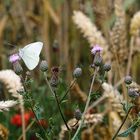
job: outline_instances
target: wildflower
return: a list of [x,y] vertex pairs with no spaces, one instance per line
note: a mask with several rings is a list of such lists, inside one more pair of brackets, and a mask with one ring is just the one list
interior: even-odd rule
[[74,77],[76,78],[80,77],[82,73],[82,69],[78,67],[78,68],[75,69],[73,73]]
[[[22,121],[21,114],[15,114],[11,119],[11,124],[12,124],[16,126],[21,127],[22,125]],[[28,125],[31,117],[32,117],[30,112],[27,112],[24,114],[25,124]]]
[[16,53],[17,54],[14,54],[9,57],[9,61],[12,63],[14,63],[22,58]]
[[91,51],[91,53],[95,55],[97,52],[100,52],[104,49],[98,45],[96,45],[94,46],[93,47]]

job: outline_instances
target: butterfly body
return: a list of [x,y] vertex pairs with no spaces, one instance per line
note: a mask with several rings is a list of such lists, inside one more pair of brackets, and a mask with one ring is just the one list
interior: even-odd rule
[[39,58],[40,60],[39,56],[43,47],[43,43],[41,42],[36,42],[29,44],[24,47],[25,48],[19,49],[19,55],[22,59],[29,70],[33,70],[38,64],[39,62]]

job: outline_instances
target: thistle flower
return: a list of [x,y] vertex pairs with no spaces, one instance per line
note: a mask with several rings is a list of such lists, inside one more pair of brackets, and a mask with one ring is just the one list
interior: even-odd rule
[[91,53],[95,55],[97,52],[100,52],[104,49],[98,45],[96,45],[94,46],[93,47],[91,51]]
[[19,55],[17,53],[12,55],[9,57],[9,62],[14,63],[17,61],[19,61],[21,59]]

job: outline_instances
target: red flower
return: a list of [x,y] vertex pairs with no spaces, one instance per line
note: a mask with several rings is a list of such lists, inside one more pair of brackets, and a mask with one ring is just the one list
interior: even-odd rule
[[[15,125],[16,126],[21,127],[22,125],[22,121],[21,114],[15,114],[11,119],[11,124]],[[31,117],[31,113],[30,112],[26,112],[24,115],[25,123],[25,125],[28,125],[29,122]]]

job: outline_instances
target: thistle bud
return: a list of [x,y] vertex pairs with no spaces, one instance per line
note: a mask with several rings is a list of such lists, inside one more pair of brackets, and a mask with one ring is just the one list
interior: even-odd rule
[[103,60],[99,53],[95,55],[94,62],[92,62],[96,65],[94,66],[100,66],[101,65]]
[[43,73],[44,72],[48,70],[48,64],[46,60],[42,60],[40,64],[40,69]]
[[55,88],[55,86],[56,88],[59,82],[57,77],[53,76],[52,76],[50,80],[50,85]]
[[108,72],[109,70],[110,72],[111,66],[110,64],[104,64],[103,69]]
[[59,70],[60,72],[59,67],[52,67],[51,70],[52,76],[50,81],[50,85],[55,88],[55,86],[56,88],[59,82]]
[[76,119],[76,120],[80,120],[82,115],[81,111],[78,109],[76,109],[74,115]]
[[133,88],[129,88],[128,91],[129,98],[130,97],[134,98],[139,97],[139,96],[138,92],[134,89]]
[[130,76],[126,76],[125,79],[125,83],[129,85],[130,84],[132,83],[132,77]]
[[76,78],[80,77],[82,73],[82,69],[80,68],[76,68],[73,73],[73,76]]
[[20,65],[19,61],[17,61],[13,63],[13,68],[16,74],[19,75],[23,72],[22,66]]

